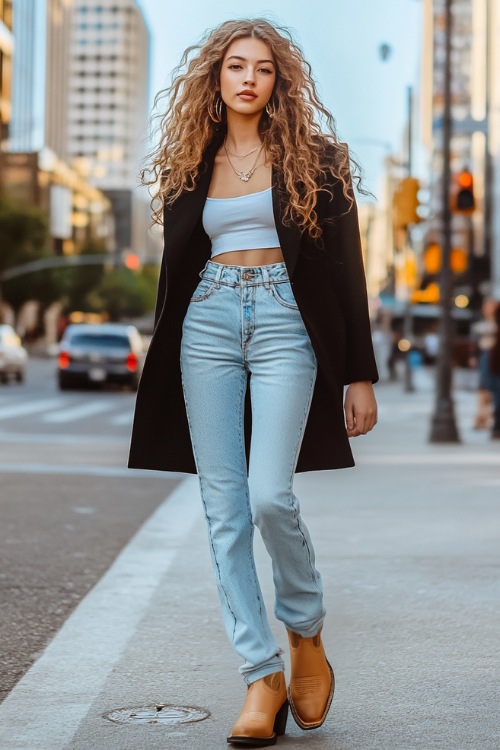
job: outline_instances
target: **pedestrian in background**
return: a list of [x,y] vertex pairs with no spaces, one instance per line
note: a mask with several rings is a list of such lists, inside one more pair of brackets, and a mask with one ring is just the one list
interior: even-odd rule
[[[373,353],[358,224],[347,147],[338,141],[332,116],[320,102],[307,64],[289,34],[260,19],[228,21],[208,34],[199,46],[188,48],[169,90],[160,143],[153,156],[150,185],[158,185],[156,219],[163,222],[165,239],[153,336],[138,392],[129,466],[198,473],[208,528],[211,554],[227,635],[244,662],[240,670],[248,687],[243,707],[227,741],[238,745],[271,746],[285,729],[289,701],[296,723],[305,730],[322,725],[333,697],[334,677],[320,637],[324,618],[322,579],[316,568],[313,545],[293,490],[293,472],[353,466],[348,438],[368,433],[377,421],[373,387],[378,376]],[[258,526],[272,562],[276,617],[287,627],[291,657],[291,675],[287,698],[282,652],[269,626],[253,558],[254,525]],[[323,120],[328,133],[323,135],[317,120]]]
[[490,350],[489,363],[489,382],[493,400],[493,423],[491,433],[492,439],[500,439],[500,304],[497,303],[495,317],[497,326],[495,340]]
[[489,366],[490,352],[494,344],[497,330],[496,315],[498,304],[494,299],[484,299],[482,307],[482,319],[472,325],[472,333],[475,338],[475,352],[469,360],[470,367],[478,367],[479,373],[478,396],[476,414],[474,420],[474,429],[487,429],[491,426],[492,414],[492,395],[490,365]]

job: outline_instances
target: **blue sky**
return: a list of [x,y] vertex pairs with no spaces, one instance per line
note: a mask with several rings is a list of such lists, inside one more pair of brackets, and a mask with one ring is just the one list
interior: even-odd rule
[[[263,16],[291,29],[312,67],[313,74],[324,102],[334,115],[341,138],[349,143],[365,169],[367,186],[377,194],[379,176],[384,157],[391,149],[396,152],[400,150],[406,117],[406,92],[409,85],[417,85],[420,71],[421,0],[269,0],[265,2],[242,0],[182,0],[176,3],[165,0],[138,0],[150,29],[152,46],[151,61],[151,95],[168,84],[172,71],[186,47],[197,42],[205,30],[227,19]],[[382,62],[379,50],[381,44],[389,44],[391,52],[387,60]]]

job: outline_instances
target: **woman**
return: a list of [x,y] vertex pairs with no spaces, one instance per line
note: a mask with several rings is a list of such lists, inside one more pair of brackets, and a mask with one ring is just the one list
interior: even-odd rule
[[[321,576],[316,569],[313,546],[292,490],[293,472],[353,466],[348,438],[367,433],[377,421],[372,383],[378,379],[371,341],[365,284],[347,150],[337,139],[332,118],[319,102],[307,63],[286,33],[259,19],[224,23],[184,55],[185,72],[178,73],[170,89],[160,144],[154,156],[151,185],[159,178],[165,240],[156,311],[156,326],[139,388],[129,466],[198,473],[208,527],[211,553],[227,634],[244,663],[240,670],[248,686],[244,705],[227,741],[236,745],[268,746],[285,731],[288,701],[297,724],[305,730],[322,725],[333,697],[334,678],[320,639],[324,615]],[[258,526],[271,558],[276,595],[275,613],[288,629],[292,672],[287,698],[282,651],[271,634],[255,569],[252,547],[254,524]],[[318,114],[326,121],[330,134],[323,136],[315,119]],[[343,385],[349,383],[343,408]]]
[[468,360],[471,367],[479,367],[479,377],[477,411],[474,420],[474,430],[489,429],[492,419],[492,387],[490,369],[490,354],[495,342],[497,328],[496,319],[497,302],[493,299],[488,298],[483,301],[482,308],[482,319],[472,325],[472,332],[476,340],[475,344],[476,354]]
[[500,303],[496,303],[495,310],[495,316],[496,332],[493,344],[489,353],[490,355],[488,361],[489,377],[488,381],[493,401],[493,421],[491,431],[491,439],[500,439]]

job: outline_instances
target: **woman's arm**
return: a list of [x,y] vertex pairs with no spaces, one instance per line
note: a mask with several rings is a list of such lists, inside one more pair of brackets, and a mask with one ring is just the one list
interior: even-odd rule
[[348,386],[345,397],[344,407],[346,422],[346,429],[348,437],[354,437],[366,434],[374,427],[377,422],[377,405],[372,383],[371,381],[362,381],[353,383]]
[[344,406],[348,438],[368,433],[377,424],[377,406],[372,384],[378,381],[378,373],[373,349],[366,283],[362,253],[357,207],[354,196],[352,206],[343,193],[341,181],[336,181],[333,187],[333,198],[328,201],[327,218],[324,228],[325,247],[331,257],[335,286],[344,318],[346,341],[345,382],[348,386],[345,396]]
[[323,226],[323,235],[325,248],[330,257],[334,288],[344,317],[346,339],[345,384],[363,381],[378,382],[378,375],[373,348],[368,306],[366,282],[363,261],[356,200],[350,205],[343,193],[341,181],[339,180],[332,186],[333,196],[330,200],[327,196],[324,206],[325,222]]

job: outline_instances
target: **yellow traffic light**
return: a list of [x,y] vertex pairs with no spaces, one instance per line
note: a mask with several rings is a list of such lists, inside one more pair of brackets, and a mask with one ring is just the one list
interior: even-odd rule
[[440,296],[440,292],[438,284],[432,282],[425,289],[417,290],[411,293],[410,299],[411,303],[415,304],[420,303],[426,303],[435,304],[439,302]]
[[420,186],[419,181],[413,177],[405,177],[400,183],[394,194],[394,226],[398,228],[406,227],[410,224],[419,223],[421,219],[417,212],[419,206],[418,193]]
[[426,248],[424,252],[424,265],[426,273],[431,274],[435,274],[439,272],[441,267],[441,246],[436,243],[430,243]]
[[[436,243],[431,243],[426,248],[424,252],[424,266],[426,274],[436,274],[440,272],[442,263],[441,252],[441,246]],[[450,266],[453,273],[464,273],[468,267],[468,255],[465,249],[457,247],[451,250],[450,259]]]
[[468,255],[466,251],[462,248],[453,248],[451,252],[450,262],[451,270],[455,273],[463,273],[467,270],[468,266]]

